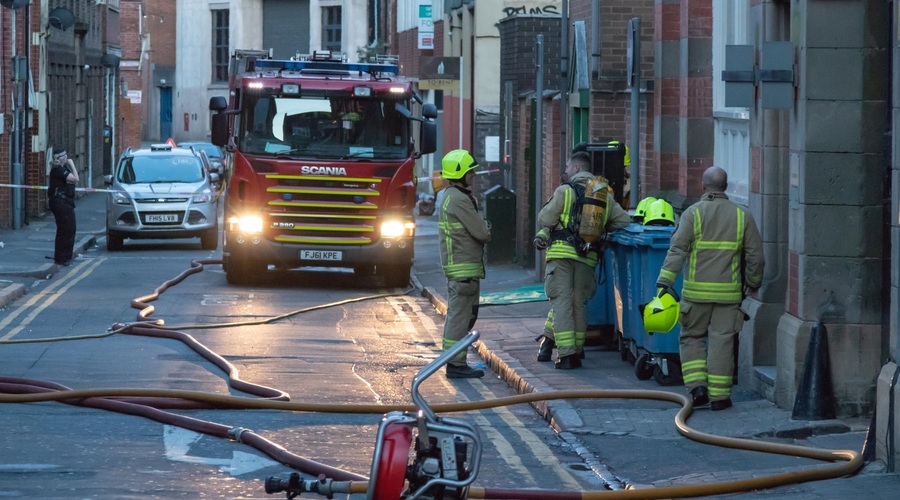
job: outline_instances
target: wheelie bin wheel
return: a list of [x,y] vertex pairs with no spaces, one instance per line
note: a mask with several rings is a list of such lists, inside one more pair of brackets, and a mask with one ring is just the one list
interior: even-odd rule
[[635,376],[640,380],[649,380],[653,375],[655,366],[650,363],[650,358],[648,354],[642,354],[636,359],[634,368],[635,372]]
[[669,359],[667,362],[668,374],[663,373],[662,367],[658,365],[655,366],[653,372],[653,376],[658,384],[662,386],[674,386],[683,384],[682,373],[680,363],[674,361]]

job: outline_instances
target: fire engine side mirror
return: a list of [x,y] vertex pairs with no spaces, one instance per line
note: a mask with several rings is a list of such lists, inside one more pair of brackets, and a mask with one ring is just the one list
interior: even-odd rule
[[420,149],[419,154],[428,154],[436,152],[436,124],[432,121],[425,121],[420,124]]
[[227,102],[224,96],[215,96],[210,98],[209,106],[209,110],[219,112],[225,110],[227,107]]
[[224,113],[218,113],[212,116],[211,131],[211,142],[216,145],[222,147],[227,145],[228,141],[228,115]]
[[422,112],[422,116],[427,119],[437,119],[437,109],[435,104],[431,103],[427,103],[423,105]]
[[224,96],[215,96],[210,98],[209,105],[209,110],[217,112],[211,117],[211,142],[216,145],[221,147],[227,145],[228,141],[228,125],[227,114],[224,112],[227,108],[227,102]]

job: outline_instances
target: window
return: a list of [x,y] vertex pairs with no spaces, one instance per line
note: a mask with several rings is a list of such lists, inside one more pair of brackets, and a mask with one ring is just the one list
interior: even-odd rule
[[212,10],[212,59],[212,82],[226,82],[228,78],[229,52],[229,10]]
[[341,51],[341,6],[333,6],[322,8],[322,49],[337,52]]
[[748,27],[749,0],[713,0],[713,112],[715,127],[714,164],[726,170],[729,180],[726,192],[733,201],[747,205],[749,201],[750,165],[750,130],[749,109],[745,108],[725,107],[724,98],[725,85],[721,78],[722,71],[725,67],[725,45],[751,45]]

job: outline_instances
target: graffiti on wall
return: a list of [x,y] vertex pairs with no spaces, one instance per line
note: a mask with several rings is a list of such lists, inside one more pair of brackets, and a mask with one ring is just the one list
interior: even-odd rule
[[520,14],[539,15],[539,14],[550,15],[560,15],[561,10],[559,2],[546,1],[542,2],[538,1],[529,2],[520,0],[507,2],[504,7],[502,12],[504,17]]

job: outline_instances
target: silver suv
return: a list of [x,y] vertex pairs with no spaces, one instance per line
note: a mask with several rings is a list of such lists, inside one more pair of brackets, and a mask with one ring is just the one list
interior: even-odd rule
[[148,149],[126,150],[120,159],[113,175],[108,175],[103,178],[112,191],[107,200],[107,247],[109,251],[117,251],[123,248],[124,239],[186,238],[200,237],[203,250],[215,250],[218,242],[217,200],[210,184],[218,182],[218,174],[208,173],[198,153],[188,149],[173,147],[168,144],[153,145]]

